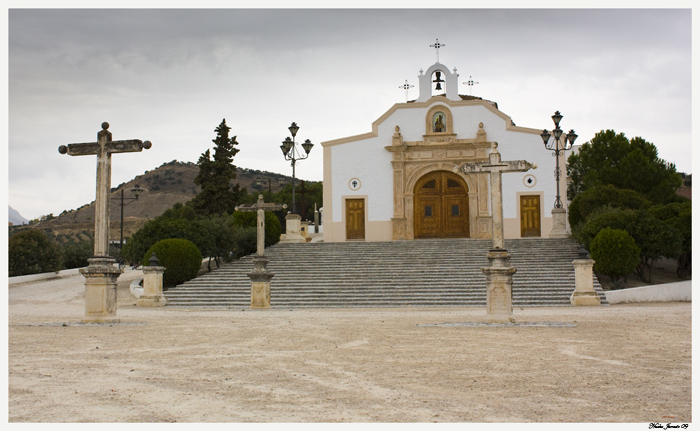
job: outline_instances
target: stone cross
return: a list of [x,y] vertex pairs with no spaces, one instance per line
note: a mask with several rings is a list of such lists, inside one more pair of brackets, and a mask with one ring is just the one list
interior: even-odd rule
[[234,208],[236,211],[249,212],[257,211],[257,256],[264,256],[265,240],[265,211],[274,211],[287,208],[287,204],[264,203],[262,194],[260,194],[256,204],[252,205],[240,205]]
[[501,177],[502,173],[519,172],[525,172],[531,169],[536,169],[537,165],[528,162],[524,160],[508,161],[501,161],[501,156],[497,149],[498,144],[495,141],[492,145],[492,150],[489,155],[489,161],[485,163],[466,163],[457,169],[466,174],[473,173],[487,172],[490,173],[490,184],[492,216],[493,220],[492,225],[492,229],[493,245],[494,249],[504,249],[503,228],[502,182]]
[[94,256],[101,257],[109,256],[109,242],[110,200],[109,196],[111,188],[111,157],[112,153],[140,152],[151,147],[151,141],[132,140],[112,141],[112,134],[108,130],[109,124],[105,122],[101,125],[102,129],[98,134],[98,142],[69,144],[59,146],[59,153],[73,156],[90,155],[97,155],[95,226]]

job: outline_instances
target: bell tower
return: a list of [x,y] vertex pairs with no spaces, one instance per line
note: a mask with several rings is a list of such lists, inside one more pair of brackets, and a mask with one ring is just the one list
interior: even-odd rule
[[[422,69],[420,70],[419,81],[419,96],[416,101],[421,102],[426,101],[434,95],[444,94],[449,100],[461,100],[458,94],[458,74],[456,68],[452,72],[444,65],[439,62],[439,48],[446,46],[440,43],[436,38],[436,43],[429,46],[436,49],[436,63],[429,68],[424,74]],[[433,93],[433,83],[435,86],[435,93]]]

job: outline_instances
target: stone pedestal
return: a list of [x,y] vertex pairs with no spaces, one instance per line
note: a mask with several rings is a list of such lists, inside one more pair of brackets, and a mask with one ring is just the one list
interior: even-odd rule
[[118,323],[119,319],[117,316],[117,280],[122,271],[114,266],[114,260],[110,257],[94,257],[88,259],[89,265],[79,271],[85,276],[85,315],[82,322],[87,323]]
[[573,264],[575,268],[575,290],[571,297],[571,304],[575,306],[602,305],[599,297],[593,286],[593,266],[595,261],[591,259],[578,259],[573,261]]
[[554,208],[552,211],[553,227],[550,233],[549,238],[569,238],[569,233],[566,227],[566,210],[562,208]]
[[270,282],[274,275],[268,271],[266,267],[269,261],[268,258],[257,256],[253,258],[254,269],[248,275],[251,280],[251,308],[258,309],[270,308]]
[[142,307],[161,307],[167,305],[167,300],[163,294],[163,274],[165,270],[165,267],[159,266],[148,266],[143,268],[144,276],[143,282],[144,292],[137,301],[136,305]]
[[481,269],[486,276],[487,292],[487,311],[486,320],[489,322],[502,322],[500,323],[514,322],[512,302],[512,277],[517,268],[509,266],[510,256],[506,250],[502,249],[492,249],[487,255],[489,262],[489,266]]
[[301,219],[300,215],[290,213],[286,217],[286,233],[281,236],[280,243],[302,243],[306,242],[306,238],[302,234]]

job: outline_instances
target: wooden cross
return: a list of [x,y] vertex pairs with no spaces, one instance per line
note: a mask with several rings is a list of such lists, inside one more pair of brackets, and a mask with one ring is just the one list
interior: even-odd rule
[[430,47],[432,47],[436,49],[436,63],[439,63],[439,49],[447,45],[439,43],[438,38],[436,38],[436,40],[435,44],[431,44]]
[[235,207],[235,211],[250,212],[257,212],[257,256],[264,257],[265,241],[265,211],[274,211],[288,208],[286,204],[264,203],[263,196],[264,195],[260,194],[256,204],[250,205],[240,205]]
[[504,249],[503,228],[502,184],[501,179],[502,173],[519,172],[524,172],[530,169],[536,169],[537,165],[528,162],[524,160],[508,161],[501,162],[500,154],[497,149],[498,144],[495,141],[492,145],[492,150],[489,155],[489,161],[485,163],[466,163],[457,169],[466,174],[473,173],[488,172],[490,176],[491,202],[492,214],[493,221],[492,224],[493,249]]
[[107,130],[110,126],[106,121],[101,124],[102,129],[98,134],[98,142],[69,144],[59,146],[59,153],[73,156],[92,155],[97,155],[96,195],[95,220],[95,234],[94,257],[109,257],[109,252],[110,196],[111,186],[111,157],[112,153],[140,152],[144,149],[149,149],[152,145],[150,141],[132,140],[112,141],[112,134]]
[[409,89],[414,87],[414,85],[409,85],[407,80],[405,80],[405,84],[401,86],[399,86],[399,88],[403,88],[405,91],[406,102],[408,102],[408,91]]

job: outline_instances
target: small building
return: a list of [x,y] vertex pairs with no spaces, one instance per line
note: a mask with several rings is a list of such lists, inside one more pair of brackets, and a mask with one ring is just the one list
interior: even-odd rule
[[[455,237],[466,238],[490,238],[492,221],[490,202],[489,178],[487,173],[463,174],[457,168],[465,163],[485,162],[495,142],[503,160],[525,160],[538,166],[536,170],[502,175],[504,238],[548,237],[553,228],[552,211],[556,199],[555,158],[543,145],[540,129],[516,126],[509,116],[499,110],[496,102],[458,94],[458,73],[437,62],[419,76],[419,97],[414,101],[395,104],[371,125],[371,132],[322,142],[324,161],[324,242],[339,242],[352,240],[381,241]],[[562,202],[566,202],[565,154],[559,160],[563,173],[560,182]],[[546,116],[541,123],[552,124]]]

